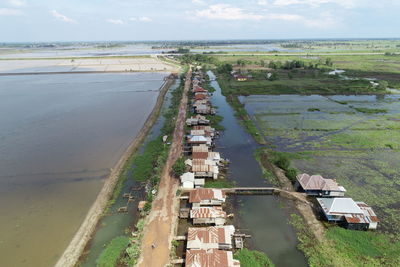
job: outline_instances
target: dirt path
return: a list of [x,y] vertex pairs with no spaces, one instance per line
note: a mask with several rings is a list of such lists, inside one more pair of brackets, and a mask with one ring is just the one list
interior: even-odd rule
[[[186,111],[188,100],[187,94],[190,86],[191,78],[191,70],[189,70],[186,76],[186,81],[177,119],[172,143],[168,158],[162,174],[159,186],[159,190],[157,196],[153,202],[152,209],[148,217],[144,231],[144,235],[142,240],[141,255],[139,260],[137,266],[142,267],[163,267],[169,263],[170,259],[170,250],[176,224],[178,213],[176,207],[178,203],[176,193],[179,185],[179,181],[170,175],[172,164],[181,156],[182,150],[182,141],[184,133],[184,128],[186,117]],[[155,244],[155,248],[152,248],[152,244]]]
[[71,267],[76,265],[87,243],[91,238],[95,230],[97,224],[102,215],[103,211],[106,207],[107,203],[111,196],[118,181],[118,179],[125,163],[129,158],[139,147],[146,137],[157,119],[161,109],[165,95],[169,87],[173,84],[173,80],[168,79],[163,86],[157,99],[156,105],[143,126],[141,130],[111,171],[110,175],[105,182],[95,201],[88,212],[86,217],[70,243],[56,264],[55,267]]

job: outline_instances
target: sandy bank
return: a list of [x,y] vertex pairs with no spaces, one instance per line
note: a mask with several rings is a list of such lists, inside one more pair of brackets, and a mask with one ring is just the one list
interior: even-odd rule
[[88,212],[86,217],[79,228],[72,240],[56,264],[55,267],[64,267],[75,266],[88,241],[90,240],[98,222],[102,215],[103,211],[106,207],[107,203],[111,196],[118,181],[119,176],[123,169],[125,163],[133,153],[137,150],[148,134],[160,113],[164,99],[169,87],[173,84],[174,80],[168,79],[163,85],[154,108],[141,129],[137,136],[128,147],[125,152],[116,164],[104,184],[95,201]]

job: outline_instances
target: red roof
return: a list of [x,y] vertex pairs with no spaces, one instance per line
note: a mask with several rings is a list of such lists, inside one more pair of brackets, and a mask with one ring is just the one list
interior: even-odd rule
[[208,91],[203,88],[201,87],[196,87],[193,91],[194,92],[206,92]]
[[226,196],[225,192],[219,189],[199,188],[194,190],[193,190],[190,192],[189,203],[198,203],[202,201],[203,200],[211,200],[216,198],[215,196],[216,190],[220,191],[223,198],[227,197]]
[[206,95],[198,94],[199,95],[195,95],[195,100],[201,100],[206,99],[207,96]]
[[208,250],[187,250],[186,257],[186,262],[185,267],[195,267],[199,266],[204,267],[223,267],[240,266],[240,264],[237,260],[233,260],[232,252],[215,249]]

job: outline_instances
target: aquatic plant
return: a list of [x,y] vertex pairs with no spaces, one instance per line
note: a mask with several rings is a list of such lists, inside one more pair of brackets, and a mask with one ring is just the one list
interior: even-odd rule
[[121,236],[114,238],[106,247],[102,252],[96,262],[98,267],[112,267],[116,266],[121,255],[129,244],[129,238],[125,236]]
[[271,267],[275,266],[272,262],[267,256],[267,255],[259,251],[251,250],[244,248],[234,253],[234,258],[240,261],[240,266],[245,267]]

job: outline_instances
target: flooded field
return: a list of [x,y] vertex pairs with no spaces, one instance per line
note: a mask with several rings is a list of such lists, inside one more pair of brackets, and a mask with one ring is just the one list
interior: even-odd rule
[[145,73],[133,74],[97,74],[6,76],[0,77],[0,161],[0,212],[2,216],[0,223],[0,254],[2,266],[52,266],[57,260],[78,228],[94,200],[110,170],[137,134],[153,108],[165,74]]
[[399,234],[400,230],[400,166],[400,95],[393,95],[377,96],[373,95],[361,96],[343,96],[339,95],[326,97],[317,95],[305,96],[294,95],[264,96],[254,95],[240,98],[246,108],[273,149],[284,152],[291,152],[292,164],[301,172],[306,172],[312,174],[320,174],[326,177],[335,179],[347,189],[347,195],[358,201],[364,201],[373,206],[381,220],[381,230]]

